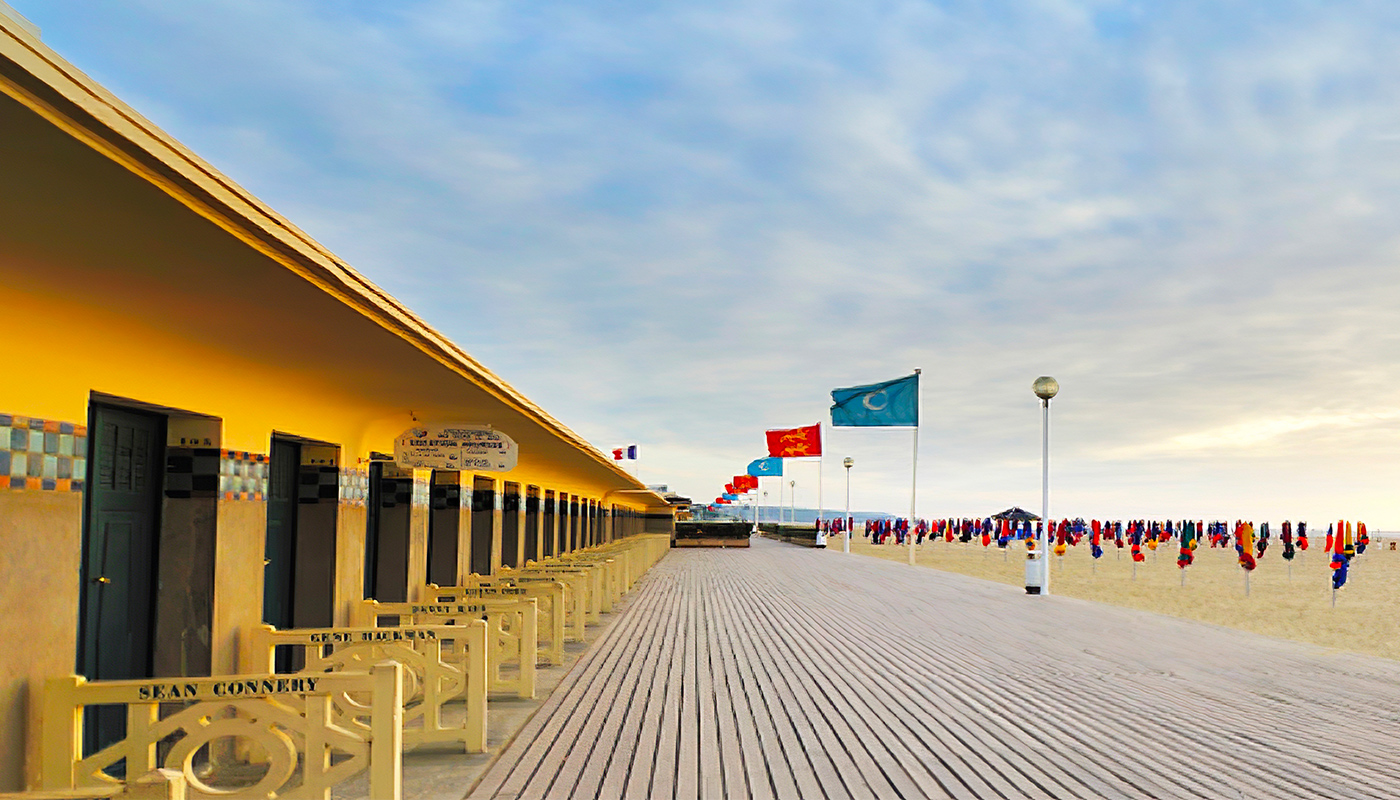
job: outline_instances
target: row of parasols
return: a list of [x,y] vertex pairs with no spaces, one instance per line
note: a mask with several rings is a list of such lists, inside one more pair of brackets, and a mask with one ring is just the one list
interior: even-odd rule
[[[1134,562],[1145,560],[1144,547],[1154,551],[1161,545],[1175,542],[1178,548],[1177,566],[1182,569],[1189,567],[1203,539],[1213,548],[1234,547],[1240,567],[1247,572],[1254,570],[1270,547],[1273,538],[1268,521],[1256,527],[1253,522],[1145,520],[1119,521],[1086,520],[1081,519],[1050,521],[1051,552],[1060,557],[1087,539],[1093,559],[1102,558],[1106,541],[1118,548],[1129,548]],[[922,544],[926,539],[968,543],[978,541],[986,548],[994,542],[1003,549],[1018,539],[1033,551],[1040,530],[1037,518],[1017,508],[983,519],[917,519],[911,530],[908,518],[866,520],[864,534],[875,544],[904,544],[912,534],[915,544]],[[1335,590],[1346,584],[1349,565],[1354,556],[1364,554],[1371,541],[1365,523],[1340,520],[1328,526],[1324,551],[1331,554],[1332,583]],[[1279,526],[1278,537],[1284,560],[1291,561],[1299,550],[1309,550],[1307,523],[1285,521]],[[837,519],[824,523],[828,533],[843,533],[854,521]]]

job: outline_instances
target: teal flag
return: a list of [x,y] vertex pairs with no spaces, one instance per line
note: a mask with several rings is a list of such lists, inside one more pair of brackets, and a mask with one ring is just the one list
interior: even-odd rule
[[783,462],[782,458],[776,457],[759,458],[749,464],[746,471],[748,475],[759,477],[769,477],[776,476],[781,477],[783,474]]
[[917,426],[919,407],[919,374],[870,385],[834,389],[831,394],[834,403],[831,409],[832,425],[838,427],[887,426]]

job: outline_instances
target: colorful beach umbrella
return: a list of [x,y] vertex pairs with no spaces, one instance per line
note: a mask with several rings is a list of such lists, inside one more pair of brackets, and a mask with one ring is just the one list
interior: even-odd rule
[[1244,522],[1237,527],[1237,542],[1236,547],[1240,566],[1247,571],[1256,569],[1257,563],[1253,554],[1255,539],[1255,533],[1252,524]]
[[1180,547],[1177,562],[1179,568],[1184,569],[1192,564],[1194,559],[1194,553],[1195,529],[1193,523],[1187,522],[1181,530]]
[[[1330,566],[1333,571],[1332,584],[1334,591],[1343,587],[1347,581],[1349,560],[1345,552],[1344,536],[1340,533],[1332,535],[1333,545]],[[1337,528],[1339,532],[1344,529],[1343,523],[1339,521]]]

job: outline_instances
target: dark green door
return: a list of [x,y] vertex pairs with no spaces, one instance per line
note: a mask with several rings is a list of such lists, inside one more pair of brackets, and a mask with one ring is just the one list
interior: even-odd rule
[[572,552],[579,549],[580,511],[580,505],[578,499],[575,497],[569,501],[569,525],[568,552]]
[[[91,432],[86,525],[84,529],[79,671],[91,681],[151,678],[153,616],[160,501],[163,482],[165,417],[94,405]],[[88,714],[87,747],[102,747],[124,735],[125,721],[117,706],[93,710],[117,712]]]
[[458,472],[434,471],[431,478],[427,574],[429,582],[441,586],[455,586],[457,582],[458,545],[460,522],[460,489]]
[[507,483],[505,487],[503,502],[502,535],[502,565],[513,568],[517,566],[517,555],[519,551],[519,519],[520,503],[519,484]]
[[540,500],[538,487],[527,488],[524,537],[525,537],[524,557],[528,561],[534,561],[540,559]]
[[295,575],[296,533],[298,494],[298,477],[300,465],[300,445],[273,438],[269,460],[269,476],[267,510],[267,526],[265,544],[264,622],[280,629],[293,628],[293,596]]
[[476,477],[473,485],[471,527],[471,551],[470,555],[471,573],[479,575],[492,575],[492,562],[491,553],[494,535],[493,530],[495,507],[495,492],[494,483],[491,479]]
[[543,556],[550,557],[555,555],[555,545],[557,533],[556,528],[556,503],[553,492],[546,492],[544,502],[544,519],[542,549]]

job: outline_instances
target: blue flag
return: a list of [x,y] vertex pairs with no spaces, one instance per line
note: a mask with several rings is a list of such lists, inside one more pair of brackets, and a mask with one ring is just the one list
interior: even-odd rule
[[728,493],[724,493],[721,495],[725,500],[735,501],[739,500],[739,496],[736,494]]
[[866,426],[918,426],[919,374],[910,376],[880,383],[862,386],[835,389],[831,392],[834,403],[831,409],[833,426],[853,427]]
[[749,464],[746,471],[748,475],[759,477],[767,477],[776,476],[781,477],[783,474],[783,459],[778,457],[759,458]]

